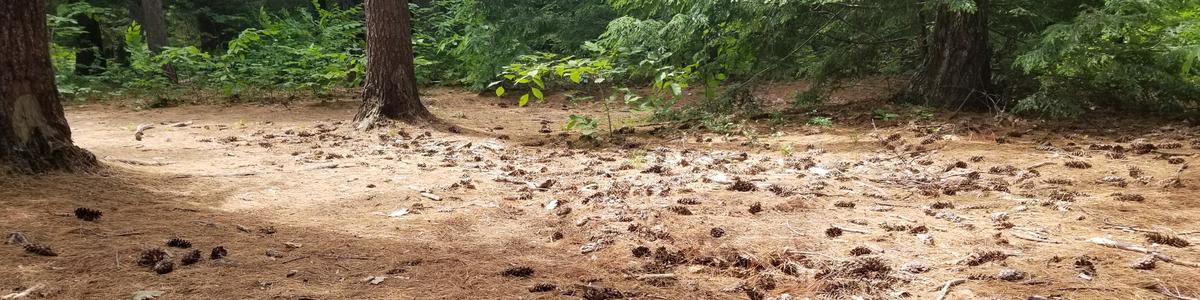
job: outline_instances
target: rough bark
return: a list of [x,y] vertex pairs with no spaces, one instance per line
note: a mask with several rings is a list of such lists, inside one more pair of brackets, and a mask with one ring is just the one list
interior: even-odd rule
[[363,130],[371,128],[373,124],[384,118],[412,122],[421,122],[433,120],[433,116],[420,101],[416,82],[413,52],[411,41],[411,23],[407,0],[368,0],[366,4],[367,30],[367,72],[363,94],[363,103],[354,119],[359,129]]
[[975,0],[976,8],[975,12],[953,11],[947,6],[940,7],[934,18],[933,30],[930,34],[923,67],[908,88],[907,95],[910,99],[930,105],[953,109],[984,110],[992,108],[993,103],[988,93],[992,90],[991,78],[991,51],[988,39],[987,20],[988,0]]
[[[167,29],[162,0],[141,0],[141,7],[142,27],[146,37],[147,45],[152,54],[159,54],[167,44]],[[164,74],[171,83],[178,83],[177,75],[174,66],[170,64],[163,65]]]
[[95,157],[90,153],[73,145],[70,129],[59,100],[49,53],[49,44],[44,1],[0,0],[0,46],[0,81],[0,172],[37,173],[56,170],[85,170],[96,165]]

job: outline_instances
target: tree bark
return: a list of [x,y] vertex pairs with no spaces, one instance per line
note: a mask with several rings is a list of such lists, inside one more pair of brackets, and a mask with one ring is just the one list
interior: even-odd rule
[[[167,29],[162,0],[141,0],[141,7],[142,27],[145,34],[148,47],[151,53],[159,55],[167,44]],[[177,75],[174,66],[166,63],[163,67],[164,74],[171,83],[178,83]]]
[[35,173],[57,170],[86,170],[96,165],[95,157],[87,151],[74,146],[69,127],[59,100],[49,53],[49,41],[44,0],[29,1],[23,0],[0,0],[0,46],[0,81],[0,172]]
[[975,12],[953,11],[946,4],[939,8],[935,16],[933,28],[930,34],[923,67],[911,83],[906,94],[912,101],[923,102],[927,105],[952,109],[985,110],[993,108],[994,104],[988,93],[992,90],[991,75],[991,51],[988,39],[987,13],[989,8],[988,0],[974,0],[976,7]]
[[363,103],[354,119],[360,130],[370,129],[378,121],[385,118],[413,122],[433,121],[434,117],[420,101],[416,82],[413,51],[411,43],[411,17],[407,0],[368,0],[366,4],[367,30],[367,72],[363,94]]

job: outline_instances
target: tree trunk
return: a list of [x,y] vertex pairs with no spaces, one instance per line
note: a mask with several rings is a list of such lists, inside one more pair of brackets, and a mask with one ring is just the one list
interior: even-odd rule
[[946,4],[939,8],[935,17],[933,29],[929,38],[923,68],[910,84],[906,95],[912,100],[923,102],[927,105],[953,109],[986,110],[992,108],[994,104],[989,96],[991,88],[991,51],[988,39],[987,20],[988,0],[974,0],[976,7],[975,12],[953,11]]
[[[145,34],[148,47],[151,53],[159,55],[167,44],[167,29],[162,0],[141,0],[141,7],[142,27]],[[177,75],[174,66],[166,63],[163,67],[164,74],[171,83],[178,83]]]
[[376,122],[384,118],[413,122],[431,121],[435,118],[420,101],[416,82],[411,35],[410,15],[407,0],[368,0],[366,4],[367,30],[367,72],[363,94],[363,103],[354,120],[360,130],[370,129]]
[[86,14],[79,14],[74,19],[78,25],[84,29],[84,33],[79,38],[76,42],[77,49],[76,54],[76,58],[75,73],[81,75],[95,75],[103,72],[107,62],[103,54],[105,49],[104,44],[101,25],[96,19]]
[[73,145],[70,129],[59,101],[50,58],[48,33],[44,1],[0,0],[0,46],[0,81],[0,172],[37,173],[55,170],[85,170],[96,165],[94,155]]

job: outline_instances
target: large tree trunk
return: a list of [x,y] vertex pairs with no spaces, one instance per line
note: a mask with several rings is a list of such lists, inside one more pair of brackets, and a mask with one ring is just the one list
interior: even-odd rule
[[0,46],[0,79],[0,172],[37,173],[55,170],[83,170],[96,165],[94,155],[73,145],[70,129],[59,101],[49,51],[49,44],[44,1],[0,0]]
[[993,103],[989,95],[991,88],[991,51],[988,39],[987,20],[988,0],[974,0],[976,7],[975,12],[954,11],[945,5],[940,7],[935,17],[933,29],[930,34],[923,68],[910,85],[907,93],[911,100],[923,102],[927,105],[955,109],[986,110],[992,108]]
[[[162,0],[141,0],[141,7],[140,11],[142,19],[142,28],[145,33],[147,45],[152,54],[159,54],[167,44],[167,29]],[[164,74],[171,83],[178,83],[177,75],[174,66],[170,64],[163,65]]]
[[354,120],[360,130],[370,129],[377,121],[384,118],[413,122],[431,121],[434,117],[420,101],[416,82],[411,35],[410,15],[407,0],[368,0],[366,4],[367,30],[367,74],[363,94],[363,103]]

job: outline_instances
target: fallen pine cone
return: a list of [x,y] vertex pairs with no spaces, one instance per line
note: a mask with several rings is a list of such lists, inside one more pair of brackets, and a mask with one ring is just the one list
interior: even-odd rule
[[35,243],[26,243],[23,247],[26,252],[42,256],[47,256],[52,257],[59,255],[51,248],[49,246]]

